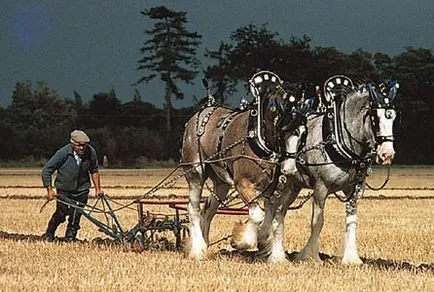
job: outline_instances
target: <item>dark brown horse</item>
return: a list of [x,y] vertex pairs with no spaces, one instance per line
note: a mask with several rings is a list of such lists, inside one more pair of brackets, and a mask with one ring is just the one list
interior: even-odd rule
[[[185,247],[186,256],[198,259],[206,258],[208,254],[209,232],[210,224],[220,204],[227,198],[229,190],[233,185],[249,209],[249,221],[238,229],[232,237],[232,246],[239,249],[254,248],[257,242],[257,228],[264,220],[264,211],[263,198],[274,196],[280,177],[280,166],[283,162],[287,174],[294,174],[296,170],[294,159],[304,127],[294,110],[299,100],[293,90],[285,90],[284,82],[274,73],[263,71],[254,75],[250,81],[255,101],[246,110],[235,110],[219,106],[207,106],[193,116],[186,124],[181,152],[181,161],[187,173],[185,177],[189,186],[189,200],[188,211],[190,223],[190,241]],[[274,232],[279,229],[270,225],[261,227],[258,248],[266,251],[272,261],[285,258],[283,247],[273,247]],[[201,209],[202,192],[205,182],[209,177],[213,183],[213,190]],[[295,198],[285,197],[285,205],[272,215],[283,219],[288,206]]]

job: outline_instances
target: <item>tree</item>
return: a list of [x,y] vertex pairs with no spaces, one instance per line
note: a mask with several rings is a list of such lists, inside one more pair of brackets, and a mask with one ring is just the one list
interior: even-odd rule
[[252,75],[261,70],[269,70],[275,72],[283,79],[295,82],[307,83],[311,78],[311,73],[316,71],[312,69],[315,64],[313,53],[310,49],[310,38],[305,35],[301,38],[291,37],[287,44],[278,38],[278,34],[268,30],[266,24],[259,27],[252,25],[240,27],[231,34],[229,44],[222,43],[217,51],[207,51],[205,56],[213,60],[217,61],[217,65],[209,66],[206,71],[206,76],[212,80],[217,90],[216,97],[226,101],[229,95],[236,91],[237,84],[241,81],[247,87],[247,82]]
[[163,126],[160,129],[160,125],[164,125],[164,113],[153,104],[141,101],[141,99],[136,98],[132,101],[121,104],[121,111],[120,118],[118,124],[124,127],[130,126],[139,127],[144,127],[155,130],[159,131],[164,130]]
[[105,126],[114,127],[118,126],[118,119],[120,114],[121,108],[121,102],[116,96],[114,89],[112,89],[108,92],[103,92],[93,95],[93,99],[89,102],[89,110],[93,127],[103,127]]
[[402,104],[400,108],[403,108],[402,117],[402,126],[397,129],[396,139],[401,142],[397,146],[398,153],[403,153],[403,159],[405,163],[415,163],[428,164],[433,163],[433,156],[428,154],[434,153],[434,139],[432,135],[420,134],[423,133],[432,133],[434,129],[434,99],[432,93],[434,90],[434,57],[430,49],[408,47],[405,52],[393,57],[392,60],[394,67],[394,78],[398,79],[400,86],[398,101]]
[[186,12],[178,12],[167,9],[164,5],[140,11],[143,15],[157,21],[152,30],[145,30],[145,33],[152,38],[144,42],[144,46],[140,50],[141,54],[145,56],[138,61],[138,70],[146,70],[151,72],[139,79],[136,83],[148,82],[158,76],[165,85],[165,96],[166,122],[167,134],[170,135],[171,131],[171,121],[172,99],[173,96],[178,99],[183,99],[184,95],[176,83],[178,79],[190,85],[198,73],[195,69],[199,66],[199,62],[195,55],[202,36],[195,32],[189,32],[185,27],[187,21]]
[[10,110],[4,109],[0,106],[0,141],[3,141],[0,144],[0,159],[8,159],[17,158],[19,153],[18,154],[19,145],[17,139],[16,134],[13,127],[11,114]]
[[213,94],[217,102],[221,104],[225,104],[232,93],[236,92],[236,90],[237,80],[236,80],[230,76],[231,69],[230,56],[232,46],[223,42],[221,42],[219,49],[215,51],[206,50],[205,56],[211,59],[216,61],[216,65],[208,66],[205,72],[205,78],[211,80],[213,84],[210,88],[216,91]]
[[93,126],[88,104],[83,103],[82,97],[81,96],[78,92],[74,90],[73,93],[75,98],[71,99],[66,99],[65,101],[70,104],[74,108],[77,113],[77,118],[75,128],[81,129],[85,129]]
[[276,62],[275,66],[283,79],[293,82],[308,84],[312,82],[312,72],[315,72],[314,67],[315,65],[314,56],[310,48],[310,43],[311,39],[305,34],[301,38],[293,37],[290,38],[289,43],[282,44],[278,49],[278,54],[279,58]]
[[392,75],[394,74],[392,58],[387,55],[387,54],[376,52],[373,57],[375,66],[378,73],[380,79],[388,79],[396,77]]
[[260,27],[251,24],[251,25],[240,27],[232,33],[230,39],[234,44],[230,54],[231,74],[236,79],[246,81],[254,74],[260,70],[274,70],[273,65],[278,57],[276,54],[276,48],[281,46],[281,40],[277,39],[278,34],[269,31],[265,24]]
[[22,149],[20,149],[21,155],[31,155],[37,158],[52,155],[54,150],[63,142],[65,142],[65,137],[75,125],[77,114],[73,106],[60,99],[57,92],[49,88],[45,82],[37,82],[36,89],[32,92],[32,84],[28,81],[24,82],[17,82],[12,95],[12,103],[10,107],[11,115],[18,142]]
[[325,80],[331,76],[338,74],[342,74],[345,67],[345,61],[346,55],[339,51],[333,47],[316,47],[313,51],[314,61],[314,65],[312,68],[310,75],[311,75],[311,79],[314,84],[322,86]]
[[260,28],[252,24],[240,27],[233,32],[230,37],[230,43],[221,42],[219,48],[215,51],[207,50],[205,56],[217,64],[206,67],[205,76],[212,81],[213,86],[211,88],[216,90],[215,95],[216,99],[222,103],[226,103],[231,95],[235,92],[240,81],[247,88],[249,79],[252,75],[260,70],[270,70],[278,73],[277,69],[280,58],[279,54],[282,46],[281,40],[277,39],[278,34],[269,31],[264,23]]
[[405,84],[401,91],[408,97],[412,99],[424,100],[434,106],[434,98],[432,98],[432,93],[434,89],[434,57],[430,49],[417,48],[408,47],[405,52],[393,58],[393,62],[395,67],[395,76],[401,83]]
[[349,76],[355,81],[360,80],[364,80],[368,79],[377,82],[379,78],[377,71],[375,69],[372,59],[372,54],[361,49],[359,49],[347,56],[346,67],[342,73]]

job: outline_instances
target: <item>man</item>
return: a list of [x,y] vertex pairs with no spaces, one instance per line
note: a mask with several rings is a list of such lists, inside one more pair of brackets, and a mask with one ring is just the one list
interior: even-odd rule
[[[90,186],[90,177],[92,181],[95,189],[95,195],[99,197],[104,194],[100,184],[100,176],[98,170],[98,160],[96,150],[89,144],[90,140],[87,134],[81,130],[74,130],[71,134],[70,139],[70,143],[64,146],[57,151],[44,166],[42,172],[42,182],[47,191],[47,196],[48,200],[52,200],[56,197],[56,193],[62,197],[68,198],[83,204],[87,204]],[[74,208],[57,201],[56,205],[56,209],[50,220],[46,231],[43,236],[45,240],[50,242],[54,240],[55,231],[60,224],[66,221],[66,216],[69,216],[65,237],[67,241],[72,241],[76,239],[77,233],[80,228],[80,222],[81,214]],[[52,175],[56,172],[55,186],[56,190],[55,192],[52,186]]]

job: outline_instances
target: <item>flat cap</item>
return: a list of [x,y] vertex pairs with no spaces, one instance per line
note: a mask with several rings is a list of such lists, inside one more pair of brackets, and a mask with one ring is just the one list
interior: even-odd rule
[[71,132],[71,142],[82,143],[88,143],[90,142],[90,138],[88,136],[84,131],[80,130],[75,130]]

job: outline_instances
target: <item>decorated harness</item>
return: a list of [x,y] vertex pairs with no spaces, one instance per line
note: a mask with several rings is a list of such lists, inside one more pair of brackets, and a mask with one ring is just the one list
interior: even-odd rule
[[[248,136],[249,145],[257,156],[268,159],[296,158],[296,153],[287,153],[282,145],[285,134],[297,131],[299,125],[305,125],[307,120],[306,115],[310,108],[310,104],[306,103],[296,85],[291,83],[282,81],[278,75],[269,71],[260,71],[252,76],[249,82],[250,91],[254,98],[250,106],[250,112]],[[276,121],[274,125],[277,131],[278,143],[272,145],[266,140],[264,132],[265,126],[265,122],[264,113],[269,110],[277,112],[279,117]],[[284,92],[282,100],[270,99],[266,102],[262,99],[266,98],[266,88],[271,85],[274,90],[280,90]]]

